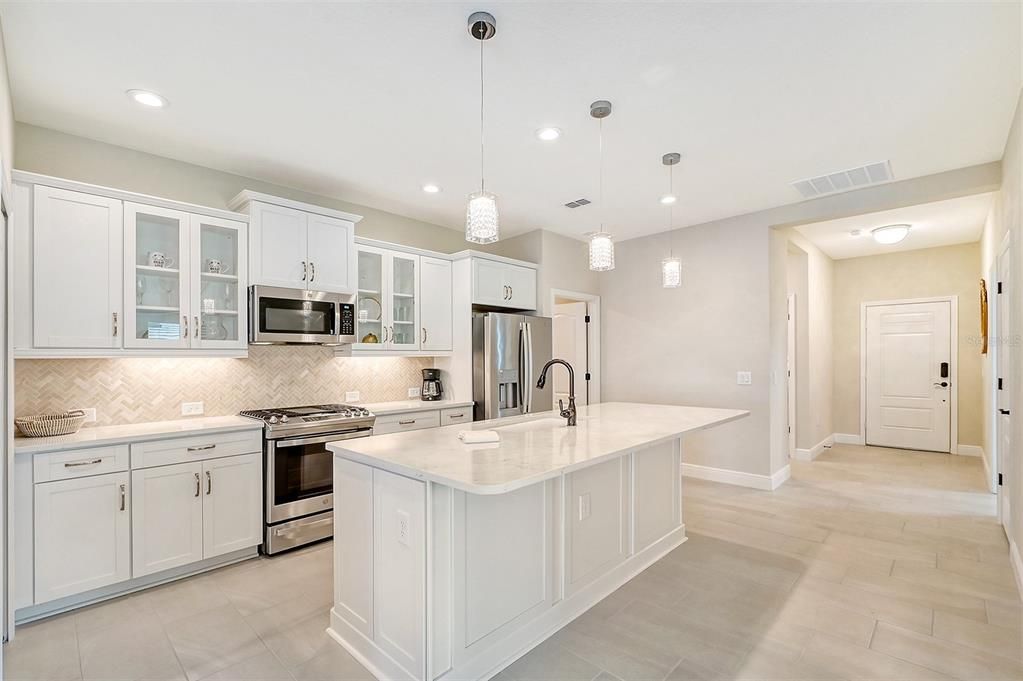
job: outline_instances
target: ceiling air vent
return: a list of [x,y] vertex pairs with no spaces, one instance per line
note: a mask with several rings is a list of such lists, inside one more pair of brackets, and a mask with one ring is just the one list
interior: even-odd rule
[[814,198],[825,195],[858,189],[867,186],[891,181],[893,177],[889,161],[886,160],[858,167],[793,182],[792,186],[799,192],[804,199]]
[[584,198],[580,198],[573,201],[563,204],[569,208],[576,208],[590,204],[592,202],[588,199]]

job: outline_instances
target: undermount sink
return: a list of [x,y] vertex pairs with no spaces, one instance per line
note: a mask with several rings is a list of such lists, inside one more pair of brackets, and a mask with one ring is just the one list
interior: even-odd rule
[[559,427],[567,427],[567,423],[566,419],[559,417],[547,417],[513,424],[493,427],[493,430],[502,431],[519,431],[542,430]]

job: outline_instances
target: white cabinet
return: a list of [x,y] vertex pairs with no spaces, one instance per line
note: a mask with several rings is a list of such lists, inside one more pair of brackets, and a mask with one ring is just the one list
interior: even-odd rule
[[473,293],[472,302],[476,304],[527,310],[536,309],[536,269],[504,262],[475,257],[472,261],[472,279]]
[[203,559],[203,527],[202,462],[194,462],[132,471],[132,576],[138,577],[199,561]]
[[188,271],[189,301],[192,322],[190,344],[192,349],[218,349],[247,348],[247,286],[248,278],[247,255],[247,225],[240,222],[202,215],[192,214],[190,218],[190,267]]
[[[31,260],[32,272],[31,301],[34,346],[42,348],[120,348],[123,327],[121,315],[122,247],[122,205],[120,200],[52,187],[36,185],[33,190],[31,252],[20,255]],[[16,267],[25,267],[26,262],[16,262]]]
[[250,241],[249,245],[250,281],[254,284],[349,294],[355,292],[355,223],[362,217],[275,197],[244,191],[231,202],[232,208],[246,208],[250,217]]
[[360,245],[358,249],[358,283],[357,328],[356,335],[360,342],[353,344],[353,349],[368,350],[399,350],[414,351],[419,349],[421,336],[420,321],[420,301],[419,256],[370,246]]
[[452,327],[452,265],[450,260],[420,256],[420,284],[421,300],[420,304],[421,350],[449,351],[453,348]]
[[261,454],[254,453],[210,460],[203,463],[203,484],[202,535],[203,557],[207,559],[256,545],[261,543],[262,517],[262,477]]
[[35,602],[40,603],[124,581],[130,577],[129,473],[120,472],[44,483],[34,485],[34,550]]

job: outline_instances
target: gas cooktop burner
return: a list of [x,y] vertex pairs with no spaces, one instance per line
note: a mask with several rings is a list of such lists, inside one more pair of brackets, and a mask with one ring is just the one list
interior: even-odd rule
[[376,418],[369,410],[362,407],[342,404],[288,407],[282,408],[247,410],[240,412],[241,416],[263,421],[269,430],[277,428],[299,428],[318,425],[326,429],[336,424],[371,425]]

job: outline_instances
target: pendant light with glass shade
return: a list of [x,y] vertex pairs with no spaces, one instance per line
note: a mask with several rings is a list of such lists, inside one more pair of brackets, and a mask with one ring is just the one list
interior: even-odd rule
[[484,43],[496,34],[496,21],[492,15],[486,12],[474,12],[468,19],[468,29],[471,36],[480,42],[480,146],[481,182],[480,191],[469,194],[466,215],[466,240],[473,243],[487,244],[499,241],[499,221],[496,196],[486,191],[485,185],[484,164]]
[[[668,257],[663,259],[661,264],[662,288],[680,288],[682,283],[682,266],[680,258],[674,256],[672,246],[673,212],[673,208],[676,200],[665,203],[669,206],[669,220],[668,229],[669,251]],[[665,196],[675,197],[673,190],[673,167],[680,162],[681,155],[676,152],[665,154],[662,158],[662,163],[668,167],[669,177],[669,193]],[[661,203],[665,204],[663,198]]]
[[590,104],[590,116],[598,120],[599,154],[599,195],[598,199],[600,211],[600,230],[587,235],[589,242],[589,270],[594,271],[609,271],[615,269],[613,235],[604,231],[605,206],[603,188],[603,140],[602,125],[603,119],[609,116],[612,110],[611,102],[604,100],[598,100]]

